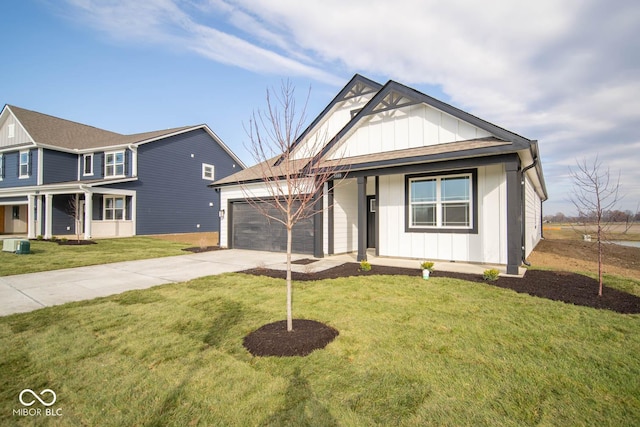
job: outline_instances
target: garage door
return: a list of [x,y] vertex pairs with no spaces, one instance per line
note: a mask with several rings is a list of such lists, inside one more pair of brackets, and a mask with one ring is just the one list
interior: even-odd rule
[[[286,252],[287,235],[285,226],[279,222],[269,218],[264,215],[248,202],[234,202],[231,206],[232,211],[231,224],[231,239],[233,248],[259,250],[278,252]],[[300,221],[293,227],[292,246],[292,253],[314,254],[314,240],[313,217]],[[283,217],[283,213],[264,202],[263,207],[268,210],[270,215]]]

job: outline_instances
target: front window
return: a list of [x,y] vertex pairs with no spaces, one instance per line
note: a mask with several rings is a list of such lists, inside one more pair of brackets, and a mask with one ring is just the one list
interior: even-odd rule
[[125,172],[125,166],[124,168],[125,158],[125,153],[126,152],[122,151],[117,152],[105,153],[105,177],[111,177],[124,176]]
[[125,220],[125,197],[104,197],[104,220]]
[[409,228],[429,228],[468,229],[472,228],[472,174],[461,174],[459,175],[424,177],[412,178],[408,180],[409,186]]
[[93,154],[84,154],[83,157],[83,175],[93,175]]
[[30,173],[30,169],[29,165],[30,155],[29,151],[19,152],[19,176],[20,178],[29,177]]

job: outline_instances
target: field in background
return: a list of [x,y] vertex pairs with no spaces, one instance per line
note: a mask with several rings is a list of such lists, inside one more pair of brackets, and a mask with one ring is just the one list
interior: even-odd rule
[[[593,224],[588,224],[584,225],[580,224],[560,223],[548,223],[543,225],[543,234],[546,239],[560,239],[583,240],[583,234],[591,234],[594,241],[597,227]],[[608,239],[614,241],[640,241],[640,224],[634,223],[628,228],[626,224],[619,223],[611,226],[607,236]]]

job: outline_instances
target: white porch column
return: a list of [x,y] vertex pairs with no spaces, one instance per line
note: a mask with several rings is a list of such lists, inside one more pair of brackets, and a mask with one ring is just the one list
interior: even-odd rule
[[37,220],[35,214],[34,216],[35,208],[34,210],[35,204],[35,195],[29,194],[27,197],[28,202],[28,206],[27,211],[28,211],[27,216],[28,223],[27,224],[27,237],[30,239],[34,239],[36,236],[35,224]]
[[93,193],[89,192],[84,193],[85,198],[84,227],[84,239],[91,239],[91,223],[93,215],[92,214],[92,209],[93,205],[92,200]]
[[49,240],[52,236],[52,202],[53,194],[45,194],[45,231],[44,238]]
[[36,218],[35,218],[37,226],[35,231],[36,233],[36,237],[42,234],[42,213],[43,209],[42,196],[38,195],[35,200],[36,204]]

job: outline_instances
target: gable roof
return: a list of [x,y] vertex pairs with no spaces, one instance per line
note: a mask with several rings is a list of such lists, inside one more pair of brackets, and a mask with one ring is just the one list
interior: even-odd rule
[[[383,86],[357,73],[296,140],[291,149],[292,152],[307,136],[331,111],[336,104],[349,98],[374,92],[375,94],[320,151],[315,158],[319,168],[332,167],[347,170],[362,170],[372,168],[389,167],[404,164],[439,161],[453,159],[521,152],[529,152],[536,163],[536,171],[546,199],[546,190],[537,151],[537,141],[528,139],[407,86],[391,80]],[[491,137],[466,140],[413,148],[349,157],[338,161],[329,159],[332,150],[338,146],[371,115],[409,106],[416,104],[425,104],[489,133]],[[259,180],[257,173],[260,169],[253,169],[251,176],[237,173],[212,184],[227,185],[248,180]],[[266,161],[276,166],[287,156],[280,156]]]
[[17,120],[34,144],[57,148],[66,151],[81,152],[104,148],[148,143],[163,138],[198,129],[203,129],[234,159],[241,168],[247,167],[210,128],[205,124],[186,126],[127,135],[114,132],[68,120],[7,104],[2,111],[2,115],[8,110]]
[[171,134],[194,127],[190,126],[129,135],[125,135],[41,113],[11,105],[5,106],[16,118],[35,143],[55,147],[72,150],[81,150],[113,146],[130,144]]
[[347,124],[324,147],[321,152],[321,156],[325,156],[364,120],[367,116],[420,103],[426,104],[454,117],[488,132],[503,140],[513,143],[515,149],[526,149],[530,147],[531,141],[517,134],[507,130],[423,93],[394,81],[390,80]]

